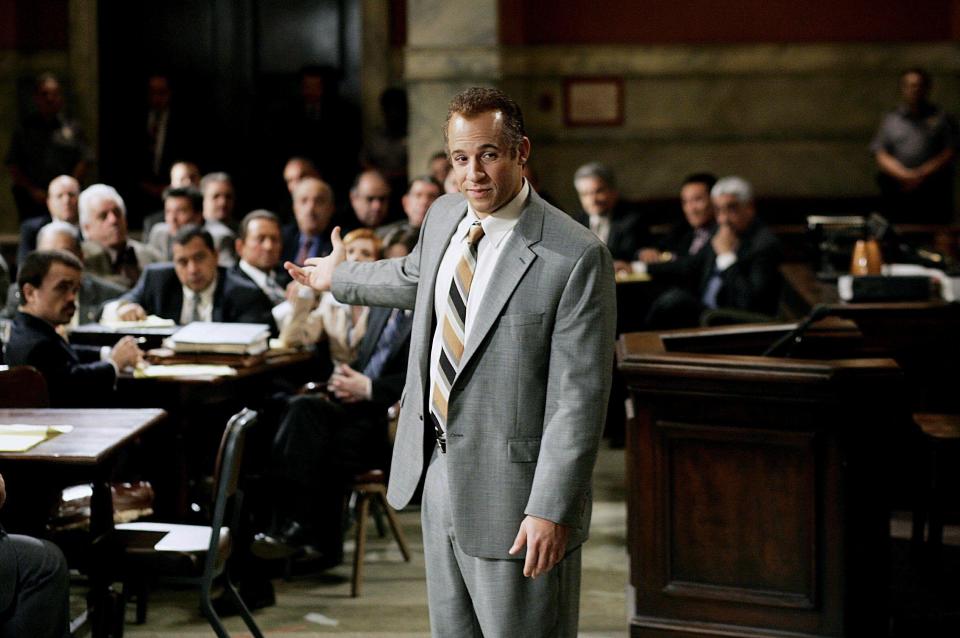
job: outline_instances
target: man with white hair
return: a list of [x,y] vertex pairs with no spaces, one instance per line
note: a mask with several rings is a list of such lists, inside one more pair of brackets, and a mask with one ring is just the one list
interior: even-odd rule
[[[93,323],[99,321],[102,309],[104,303],[125,293],[125,288],[102,278],[84,271],[81,278],[81,286],[77,296],[77,309],[67,326],[72,327],[80,324]],[[82,260],[78,228],[67,222],[56,220],[42,227],[37,235],[37,250],[62,250],[70,253]],[[22,302],[19,286],[15,283],[10,285],[5,308],[2,313],[4,317],[13,318]]]
[[781,285],[779,270],[782,253],[778,239],[756,216],[752,187],[744,178],[730,176],[719,180],[710,191],[716,215],[717,229],[709,243],[692,258],[684,261],[673,278],[676,286],[663,293],[652,305],[647,318],[648,327],[657,329],[694,326],[699,324],[707,310],[726,309],[744,311],[772,316],[776,314],[779,302]]
[[94,184],[83,191],[79,198],[80,223],[84,238],[82,249],[85,270],[114,282],[128,289],[135,284],[141,272],[146,265],[160,261],[160,255],[150,247],[128,237],[126,218],[126,209],[123,199],[113,187],[103,184]]
[[43,216],[29,218],[20,225],[20,242],[17,255],[17,263],[23,263],[27,254],[36,248],[38,232],[40,228],[54,220],[60,220],[78,227],[79,222],[78,213],[78,199],[80,191],[79,182],[73,177],[69,175],[61,175],[54,178],[48,186],[46,203],[48,214]]

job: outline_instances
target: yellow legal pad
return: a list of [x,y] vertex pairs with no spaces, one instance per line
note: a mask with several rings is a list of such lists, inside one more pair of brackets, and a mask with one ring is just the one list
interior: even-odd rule
[[74,430],[72,425],[44,425],[22,424],[0,424],[0,452],[25,452],[44,441],[59,435]]

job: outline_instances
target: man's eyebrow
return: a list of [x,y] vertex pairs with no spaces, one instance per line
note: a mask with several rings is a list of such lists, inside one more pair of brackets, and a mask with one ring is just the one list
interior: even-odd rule
[[[488,143],[480,145],[479,150],[484,150],[489,149],[500,150],[500,146],[496,144],[491,143]],[[451,156],[456,153],[461,153],[466,151],[459,149],[454,149],[450,151]]]

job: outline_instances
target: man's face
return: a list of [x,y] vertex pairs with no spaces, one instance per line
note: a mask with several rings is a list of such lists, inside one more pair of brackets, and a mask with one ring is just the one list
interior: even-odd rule
[[178,162],[171,167],[170,176],[170,187],[187,187],[189,186],[198,187],[200,182],[201,177],[199,169],[195,164],[188,162]]
[[612,188],[602,179],[598,177],[582,177],[574,182],[583,210],[590,216],[607,215],[616,205],[618,198],[618,192]]
[[755,216],[755,210],[752,202],[746,203],[741,202],[735,194],[724,194],[713,198],[713,202],[716,212],[717,224],[729,226],[738,236],[749,228]]
[[692,228],[697,229],[710,224],[714,218],[714,212],[707,185],[699,182],[691,182],[683,186],[681,190],[681,200],[683,212],[688,223]]
[[213,181],[208,184],[203,193],[203,218],[208,219],[223,221],[231,218],[234,206],[234,190],[231,183],[224,181]]
[[181,283],[194,292],[200,292],[209,286],[214,280],[217,275],[217,257],[200,237],[195,237],[184,245],[173,243],[173,261],[176,274]]
[[440,191],[436,185],[426,181],[416,180],[411,186],[407,194],[403,195],[402,202],[403,208],[406,215],[411,226],[418,228],[422,225],[423,221],[430,206],[440,195]]
[[248,225],[245,239],[236,239],[236,249],[240,258],[256,268],[265,272],[273,270],[279,263],[282,245],[281,234],[279,225],[270,219],[254,219]]
[[293,204],[295,216],[300,232],[307,235],[317,235],[326,230],[334,211],[332,192],[318,179],[306,178],[299,183],[294,191]]
[[386,181],[376,173],[366,173],[360,179],[356,188],[351,191],[350,196],[351,205],[358,220],[366,227],[375,227],[380,225],[386,217],[389,202],[390,188]]
[[503,114],[499,111],[489,111],[470,118],[454,113],[448,126],[448,144],[456,183],[475,211],[483,215],[495,212],[515,197],[522,187],[522,167],[529,157],[531,142],[525,137],[517,149],[508,148],[503,131]]
[[64,105],[64,101],[61,88],[59,82],[53,79],[46,79],[38,88],[34,97],[37,108],[40,114],[45,117],[51,117],[59,113],[62,109]]
[[436,157],[430,161],[429,168],[430,173],[437,181],[437,182],[442,184],[446,178],[450,170],[450,165],[449,160],[445,157]]
[[167,109],[170,102],[171,92],[167,78],[160,76],[154,76],[148,79],[147,90],[149,109],[159,111]]
[[309,176],[316,177],[316,171],[300,160],[290,160],[284,168],[283,177],[289,191],[292,197],[297,185],[303,178]]
[[925,102],[929,93],[929,89],[922,75],[911,72],[903,75],[900,81],[900,87],[902,99],[907,106],[913,108]]
[[47,206],[52,218],[74,224],[78,224],[78,208],[79,184],[74,178],[67,176],[60,176],[52,181],[48,189]]
[[39,289],[29,284],[24,286],[24,298],[23,307],[27,312],[54,325],[66,324],[70,322],[77,308],[76,301],[81,285],[82,272],[62,263],[53,262]]
[[199,212],[194,209],[192,201],[189,197],[182,197],[172,196],[165,199],[164,204],[164,219],[169,228],[171,236],[176,234],[181,227],[191,224],[198,225],[202,223],[202,217]]
[[122,248],[125,244],[127,239],[127,230],[126,221],[118,203],[111,199],[105,198],[93,202],[90,220],[83,228],[84,237],[109,248],[116,249]]
[[347,261],[368,262],[372,262],[377,260],[377,255],[373,240],[366,238],[358,238],[349,243],[345,248]]

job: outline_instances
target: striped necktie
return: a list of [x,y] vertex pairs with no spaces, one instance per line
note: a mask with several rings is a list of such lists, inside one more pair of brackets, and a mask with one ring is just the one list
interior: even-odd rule
[[446,430],[449,393],[459,368],[464,349],[466,334],[465,330],[468,300],[477,262],[477,247],[484,234],[481,224],[478,220],[472,224],[468,233],[468,238],[453,274],[449,293],[441,324],[441,345],[433,387],[431,392],[430,411],[436,436],[442,451],[446,451]]

